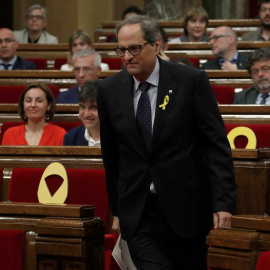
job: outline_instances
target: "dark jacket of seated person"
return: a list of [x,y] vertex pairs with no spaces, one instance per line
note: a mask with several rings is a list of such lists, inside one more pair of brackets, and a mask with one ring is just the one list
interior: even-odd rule
[[91,146],[100,147],[100,122],[97,109],[97,81],[87,81],[83,86],[79,94],[79,116],[83,123],[83,124],[71,130],[65,135],[63,144],[66,145]]
[[66,130],[56,125],[47,123],[47,121],[51,120],[55,111],[55,102],[54,97],[49,87],[44,83],[41,82],[31,83],[31,84],[25,88],[20,97],[18,107],[20,117],[25,122],[21,125],[9,128],[4,134],[2,145],[48,145],[52,146],[63,145],[63,141]]

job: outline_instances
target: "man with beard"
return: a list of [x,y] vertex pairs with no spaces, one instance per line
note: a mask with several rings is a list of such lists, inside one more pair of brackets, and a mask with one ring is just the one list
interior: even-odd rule
[[259,2],[258,0],[259,10],[259,15],[261,23],[261,28],[258,29],[258,30],[247,33],[246,32],[243,36],[242,34],[242,41],[269,41],[270,39],[270,0],[260,0]]
[[260,48],[251,54],[247,61],[246,67],[248,71],[251,76],[254,86],[242,91],[236,95],[234,100],[234,104],[270,104],[270,99],[269,95],[270,89],[270,49],[266,48]]
[[233,31],[231,27],[225,26],[215,28],[211,33],[210,38],[210,44],[212,49],[213,55],[217,57],[210,60],[202,65],[202,69],[211,70],[232,70],[245,69],[246,56],[242,54],[237,51],[237,34]]

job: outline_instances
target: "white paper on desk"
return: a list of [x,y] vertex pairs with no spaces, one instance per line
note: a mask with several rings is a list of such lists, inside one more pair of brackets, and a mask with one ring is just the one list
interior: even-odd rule
[[136,270],[136,268],[134,265],[130,256],[129,250],[127,244],[127,242],[121,238],[121,233],[118,238],[117,242],[113,250],[112,255],[118,264],[121,269],[122,270]]

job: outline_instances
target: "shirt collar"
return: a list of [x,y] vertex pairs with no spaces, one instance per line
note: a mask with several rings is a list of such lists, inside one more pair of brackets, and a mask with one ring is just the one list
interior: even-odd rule
[[[17,59],[17,55],[15,55],[15,57],[9,62],[4,64],[10,64],[8,65],[14,66],[15,63]],[[0,58],[0,64],[4,63]]]
[[[156,87],[158,86],[159,76],[159,74],[160,66],[158,58],[156,58],[156,64],[154,69],[150,76],[147,78],[146,82],[147,82]],[[136,92],[138,89],[138,87],[141,82],[139,81],[133,76],[134,82],[134,88]]]
[[[236,53],[233,58],[230,62],[230,63],[235,64],[237,63],[238,55],[238,51],[236,51]],[[226,61],[222,58],[220,59],[219,60],[219,65],[222,66],[222,64]]]
[[85,128],[85,132],[84,137],[88,142],[88,144],[93,146],[98,144],[100,143],[100,139],[99,139],[96,141],[92,138],[87,128]]

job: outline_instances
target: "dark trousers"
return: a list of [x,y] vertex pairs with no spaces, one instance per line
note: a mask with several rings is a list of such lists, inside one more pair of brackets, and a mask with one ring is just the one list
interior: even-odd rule
[[207,253],[206,236],[204,236],[192,239],[183,239],[179,238],[166,221],[166,219],[160,208],[156,195],[150,193],[148,197],[141,221],[135,233],[128,242],[128,245],[131,257],[137,270],[188,270],[207,270],[206,259]]

